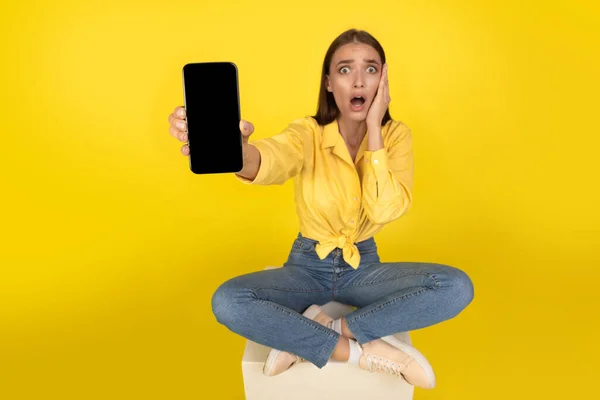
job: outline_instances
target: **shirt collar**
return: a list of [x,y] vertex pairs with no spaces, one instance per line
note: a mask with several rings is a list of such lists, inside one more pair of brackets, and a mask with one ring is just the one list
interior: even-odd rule
[[324,126],[323,131],[323,136],[321,146],[322,150],[323,149],[334,146],[341,137],[337,120],[335,118],[334,121]]
[[321,144],[321,148],[324,149],[333,147],[333,153],[345,160],[351,165],[354,165],[360,161],[367,149],[368,137],[368,132],[364,137],[358,150],[354,164],[351,159],[344,140],[339,131],[339,126],[336,118],[334,121],[328,124],[323,127],[323,135]]

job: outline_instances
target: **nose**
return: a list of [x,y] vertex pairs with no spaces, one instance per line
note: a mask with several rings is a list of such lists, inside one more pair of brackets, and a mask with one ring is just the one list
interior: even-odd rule
[[355,80],[354,85],[355,88],[360,88],[364,87],[364,82],[362,74],[358,73]]

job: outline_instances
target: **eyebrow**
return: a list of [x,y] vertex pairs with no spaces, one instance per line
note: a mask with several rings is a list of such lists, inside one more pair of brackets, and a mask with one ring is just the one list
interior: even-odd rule
[[[347,60],[343,60],[339,61],[337,65],[339,65],[343,63],[352,63],[356,60],[352,59],[345,59]],[[373,64],[379,65],[379,63],[374,59],[366,59],[362,60],[365,61],[367,63],[375,63]]]

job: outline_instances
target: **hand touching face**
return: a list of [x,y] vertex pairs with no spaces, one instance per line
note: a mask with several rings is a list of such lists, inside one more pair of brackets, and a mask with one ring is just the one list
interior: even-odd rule
[[368,45],[360,43],[350,43],[342,46],[334,53],[327,77],[327,90],[333,93],[337,105],[342,115],[357,121],[366,120],[369,110],[374,101],[381,82],[382,70],[381,58],[376,50]]

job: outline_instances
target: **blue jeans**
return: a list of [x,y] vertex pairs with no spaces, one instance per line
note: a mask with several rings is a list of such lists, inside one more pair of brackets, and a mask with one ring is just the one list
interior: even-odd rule
[[405,332],[433,325],[456,316],[472,301],[474,294],[473,282],[463,271],[447,265],[419,262],[380,262],[374,237],[356,244],[361,255],[360,265],[355,269],[343,260],[341,249],[337,248],[321,261],[314,250],[317,241],[298,235],[293,244],[287,260],[281,268],[259,271],[235,277],[221,284],[212,296],[212,310],[218,322],[224,325],[231,331],[260,344],[295,354],[321,368],[327,364],[340,337],[338,333],[302,315],[303,311],[313,304],[323,305],[333,300],[357,308],[345,317],[349,329],[360,344],[400,332]]

